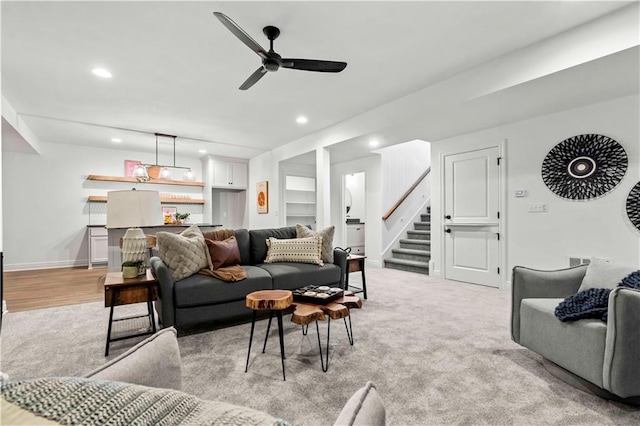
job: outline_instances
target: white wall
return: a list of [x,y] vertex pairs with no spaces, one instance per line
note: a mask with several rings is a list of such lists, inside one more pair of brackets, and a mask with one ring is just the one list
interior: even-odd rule
[[[629,191],[640,179],[640,130],[637,125],[640,114],[639,97],[635,95],[480,131],[432,143],[433,170],[432,223],[432,256],[437,274],[442,271],[443,258],[441,247],[442,236],[441,177],[439,158],[445,153],[466,150],[480,142],[506,140],[506,208],[505,217],[507,274],[516,264],[541,269],[552,269],[568,267],[568,256],[610,258],[619,263],[640,266],[640,231],[632,226],[626,215],[625,204]],[[600,198],[587,201],[570,201],[556,195],[547,188],[541,177],[541,164],[550,149],[566,138],[583,133],[603,134],[617,140],[624,148],[628,156],[629,165],[623,181],[612,191]],[[528,213],[529,203],[548,203],[549,213]],[[514,189],[526,189],[526,198],[514,198]]]
[[[3,224],[4,234],[5,266],[7,270],[47,268],[88,264],[87,257],[86,227],[89,223],[89,205],[87,201],[88,195],[104,195],[111,190],[129,189],[134,186],[145,189],[190,195],[194,198],[202,198],[202,188],[177,186],[93,181],[86,180],[88,174],[124,176],[124,160],[138,160],[145,162],[155,162],[155,154],[111,149],[100,149],[83,146],[42,142],[40,155],[11,152],[4,152],[2,159],[2,195],[4,207]],[[192,168],[198,180],[202,177],[200,160],[177,157],[175,164]],[[92,203],[92,208],[105,210],[106,203]],[[196,208],[203,210],[201,206],[184,207],[177,205],[179,211]],[[192,214],[192,222],[199,222],[198,214]],[[167,159],[160,158],[160,163],[166,163]]]

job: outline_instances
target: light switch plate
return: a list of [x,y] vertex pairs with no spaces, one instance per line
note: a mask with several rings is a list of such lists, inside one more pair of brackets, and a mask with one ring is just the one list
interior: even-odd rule
[[543,213],[548,211],[548,205],[545,203],[533,203],[529,204],[529,212],[539,212]]

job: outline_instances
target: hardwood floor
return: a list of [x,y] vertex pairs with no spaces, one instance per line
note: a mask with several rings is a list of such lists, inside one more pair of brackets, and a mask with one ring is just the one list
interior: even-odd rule
[[70,268],[62,268],[24,271],[4,272],[4,287],[3,294],[9,312],[14,312],[100,301],[104,300],[103,278],[107,272],[107,267],[89,269],[85,267],[74,267]]

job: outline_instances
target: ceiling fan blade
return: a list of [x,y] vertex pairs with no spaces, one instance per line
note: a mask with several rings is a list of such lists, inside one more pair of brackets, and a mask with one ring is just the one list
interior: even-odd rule
[[246,45],[256,53],[264,59],[268,58],[267,52],[252,38],[240,27],[232,20],[228,17],[222,13],[218,12],[212,12],[222,23],[226,27],[239,39]]
[[287,68],[301,70],[321,72],[331,72],[336,73],[342,71],[347,66],[347,62],[341,62],[318,60],[303,59],[283,58],[282,61],[282,67]]
[[241,90],[246,90],[253,86],[256,82],[260,80],[267,72],[267,70],[262,66],[256,70],[239,88]]

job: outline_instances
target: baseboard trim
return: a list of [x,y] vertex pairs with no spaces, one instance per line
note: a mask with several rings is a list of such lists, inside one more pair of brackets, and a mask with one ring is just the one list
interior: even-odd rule
[[601,398],[635,406],[640,406],[640,396],[636,397],[621,398],[598,386],[576,375],[543,357],[542,361],[543,365],[547,371],[555,377],[583,392],[597,396]]
[[31,270],[48,269],[53,269],[71,267],[77,267],[88,266],[88,262],[85,258],[80,260],[68,260],[64,261],[44,262],[25,263],[11,264],[4,264],[4,272],[19,271]]

